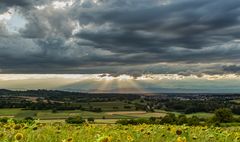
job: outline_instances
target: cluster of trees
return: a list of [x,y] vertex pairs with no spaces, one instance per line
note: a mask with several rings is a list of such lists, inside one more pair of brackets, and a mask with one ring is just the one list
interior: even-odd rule
[[173,99],[168,99],[160,103],[158,102],[154,102],[155,104],[155,108],[167,110],[165,111],[175,111],[183,113],[188,114],[199,112],[212,112],[217,109],[222,108],[231,108],[236,105],[229,101],[224,101],[220,99],[204,100],[182,100],[171,98]]
[[196,116],[188,117],[185,116],[187,115],[181,115],[177,116],[174,114],[170,113],[160,118],[151,117],[147,119],[146,118],[132,119],[122,119],[117,121],[116,123],[119,124],[126,125],[130,124],[133,125],[144,124],[142,123],[149,124],[164,124],[179,125],[183,125],[183,124],[191,126],[204,125],[209,125],[220,126],[221,123],[238,122],[240,122],[240,118],[234,118],[231,110],[227,108],[221,108],[223,109],[219,109],[215,110],[214,116],[210,118],[206,119],[204,118],[200,118]]
[[190,126],[194,126],[201,125],[201,119],[195,116],[188,118],[184,115],[179,115],[178,117],[174,114],[169,114],[161,118],[157,118],[153,117],[147,118],[129,119],[122,119],[117,121],[116,123],[119,124],[126,125],[131,124],[131,125],[148,124],[159,124],[163,125],[166,124],[177,125],[181,125],[185,124]]
[[188,114],[199,112],[210,112],[210,113],[214,112],[214,110],[222,108],[227,108],[231,109],[234,114],[240,114],[240,103],[233,100],[237,100],[240,99],[240,96],[237,94],[186,94],[171,94],[173,95],[157,96],[153,96],[145,97],[142,101],[147,102],[152,105],[154,109],[163,109],[167,111],[173,111]]
[[1,96],[8,97],[19,97],[24,96],[35,97],[39,97],[47,99],[45,100],[59,101],[84,102],[97,102],[114,101],[121,100],[119,101],[127,100],[131,100],[129,101],[135,100],[140,98],[140,95],[136,94],[122,94],[116,93],[118,94],[110,93],[103,93],[99,94],[95,93],[91,94],[92,93],[71,92],[67,91],[49,90],[43,90],[41,89],[37,90],[17,91],[13,91],[4,89],[0,89],[0,98]]

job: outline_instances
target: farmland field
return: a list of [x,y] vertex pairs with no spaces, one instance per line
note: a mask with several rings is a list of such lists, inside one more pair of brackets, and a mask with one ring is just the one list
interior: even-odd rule
[[[155,112],[137,111],[119,111],[113,112],[115,111],[103,112],[93,112],[77,110],[59,111],[55,113],[54,113],[50,110],[32,110],[12,109],[0,109],[0,118],[6,117],[11,118],[19,119],[23,119],[27,117],[32,117],[36,119],[38,119],[42,122],[63,122],[66,118],[76,116],[80,116],[86,119],[91,117],[95,119],[95,123],[105,123],[109,124],[110,123],[114,123],[119,119],[143,118],[156,117],[161,117],[165,116],[169,112],[161,110],[156,110]],[[190,114],[186,115],[187,117],[196,116],[200,118],[208,118],[213,116],[213,114],[211,113],[192,113],[194,114]],[[171,112],[177,115],[181,113]],[[238,118],[238,115],[234,115],[237,116]]]
[[3,142],[62,142],[192,142],[207,142],[205,141],[214,142],[240,142],[240,127],[219,128],[219,127],[186,126],[164,125],[146,125],[146,124],[134,126],[135,125],[122,126],[124,125],[106,124],[101,125],[95,124],[70,125],[63,123],[37,123],[31,126],[24,124],[20,125],[11,123],[7,123],[5,124],[1,124],[0,133],[0,140]]

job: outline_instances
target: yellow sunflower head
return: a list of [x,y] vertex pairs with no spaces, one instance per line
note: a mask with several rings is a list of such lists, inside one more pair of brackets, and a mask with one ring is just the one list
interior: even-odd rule
[[15,136],[16,141],[17,140],[19,140],[23,139],[23,134],[21,133],[17,133]]

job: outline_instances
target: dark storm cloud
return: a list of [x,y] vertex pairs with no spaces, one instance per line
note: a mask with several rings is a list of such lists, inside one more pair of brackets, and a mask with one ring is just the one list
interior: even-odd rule
[[[118,74],[127,73],[136,76],[144,72],[159,73],[199,74],[203,73],[212,74],[222,74],[228,67],[222,69],[220,65],[216,66],[211,64],[225,64],[230,63],[234,64],[240,61],[240,48],[239,44],[240,32],[240,2],[233,0],[218,0],[214,1],[204,0],[199,1],[191,0],[100,0],[96,3],[90,0],[74,1],[73,4],[67,4],[62,8],[55,8],[53,2],[55,1],[43,0],[36,1],[34,0],[4,0],[0,2],[0,13],[6,12],[10,7],[18,9],[19,14],[23,16],[27,23],[24,28],[20,29],[18,34],[10,34],[3,22],[0,21],[0,68],[3,72],[40,73],[107,73]],[[187,64],[195,64],[192,68]],[[163,65],[161,63],[168,64],[171,66]],[[40,9],[36,6],[44,6]],[[210,64],[207,67],[202,64]]]
[[223,71],[233,73],[240,73],[240,65],[231,65],[227,66],[223,66]]
[[[239,30],[229,35],[226,30],[225,33],[220,33],[223,29],[240,25],[239,24],[239,12],[240,3],[232,0],[227,2],[225,1],[204,1],[186,1],[178,2],[172,1],[172,4],[161,6],[157,6],[149,4],[149,7],[141,8],[143,7],[132,7],[114,8],[115,4],[112,7],[103,9],[97,8],[90,10],[79,10],[79,21],[83,20],[83,24],[93,23],[98,24],[111,23],[110,28],[104,31],[97,32],[89,30],[79,32],[78,36],[85,39],[93,41],[99,45],[99,48],[104,48],[118,52],[164,52],[165,48],[172,47],[170,46],[196,49],[218,44],[220,44],[235,38],[239,38]],[[117,46],[120,48],[113,48]]]
[[1,0],[0,3],[0,13],[4,12],[5,11],[10,9],[8,8],[15,7],[22,8],[26,10],[31,10],[29,9],[35,8],[33,7],[37,5],[48,4],[46,3],[50,2],[50,0]]

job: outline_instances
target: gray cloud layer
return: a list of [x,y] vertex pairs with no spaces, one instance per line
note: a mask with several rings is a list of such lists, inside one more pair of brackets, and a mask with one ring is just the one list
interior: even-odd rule
[[[73,1],[73,4],[66,4],[64,8],[58,8],[54,7],[53,1],[47,0],[4,0],[0,2],[0,13],[7,12],[9,8],[13,8],[26,20],[27,24],[17,33],[10,33],[6,27],[6,23],[0,21],[0,69],[6,73],[111,73],[116,74],[120,73],[139,74],[144,72],[155,73],[199,74],[204,73],[212,74],[237,73],[240,54],[240,24],[240,2],[235,0],[217,0],[213,1],[205,0],[198,1],[192,0],[98,0],[97,3],[91,0]],[[67,2],[63,0],[59,2]]]

